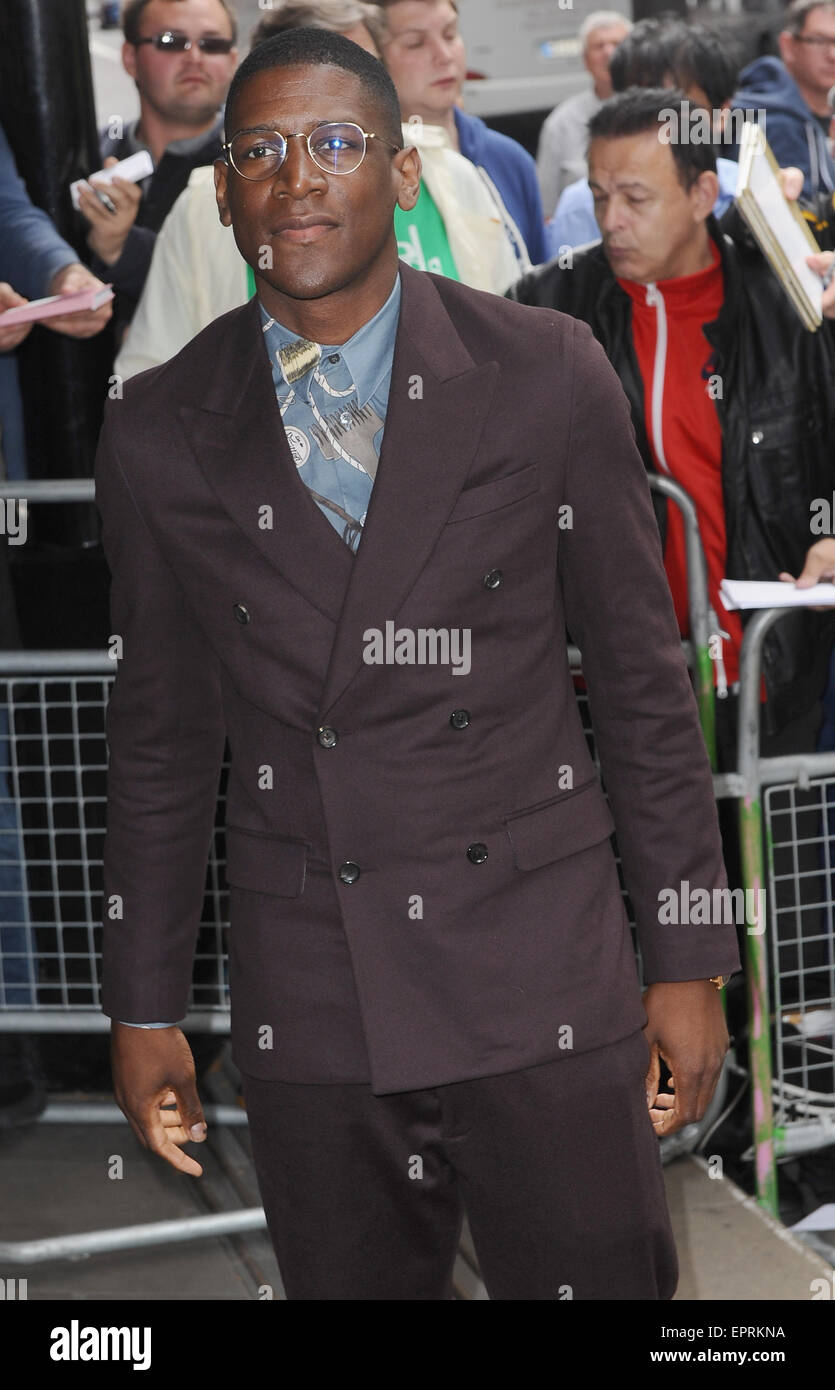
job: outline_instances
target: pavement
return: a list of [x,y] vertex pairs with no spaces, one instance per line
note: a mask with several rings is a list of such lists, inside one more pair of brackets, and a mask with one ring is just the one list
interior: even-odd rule
[[[0,1279],[25,1279],[27,1299],[60,1301],[285,1300],[282,1281],[262,1216],[246,1126],[210,1123],[208,1140],[196,1151],[205,1173],[199,1181],[180,1174],[142,1148],[124,1121],[85,1123],[42,1121],[18,1130],[0,1132],[0,1187],[5,1197],[0,1236]],[[833,1263],[776,1222],[728,1178],[714,1179],[703,1159],[685,1155],[666,1165],[663,1173],[681,1267],[676,1301],[746,1301],[810,1301],[814,1279],[833,1280]],[[135,1234],[130,1248],[42,1259],[43,1246],[16,1251],[20,1244],[115,1229],[229,1212],[251,1213],[247,1223],[259,1222],[261,1228],[143,1247]],[[200,1085],[203,1100],[241,1113],[235,1067],[225,1054]],[[486,1301],[469,1235],[465,1229],[455,1273],[456,1293],[461,1301]],[[56,1095],[60,1115],[82,1106],[112,1106],[111,1094]]]

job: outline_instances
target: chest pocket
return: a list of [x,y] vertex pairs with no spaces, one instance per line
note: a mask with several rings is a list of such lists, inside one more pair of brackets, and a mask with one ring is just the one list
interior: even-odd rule
[[808,531],[810,502],[816,491],[818,459],[825,418],[820,401],[813,396],[799,402],[795,393],[783,401],[773,398],[750,410],[747,444],[748,476],[751,497],[762,516],[784,523],[788,530],[799,526],[804,533]]
[[513,851],[516,867],[523,871],[529,871],[578,853],[609,838],[615,829],[613,818],[596,775],[581,786],[545,802],[515,813],[505,818],[505,826]]
[[226,880],[228,885],[260,893],[289,898],[299,897],[303,892],[306,870],[307,848],[304,842],[275,835],[258,832],[234,825],[226,825],[226,845],[227,851]]
[[467,488],[461,494],[448,520],[448,524],[466,520],[501,509],[521,500],[539,490],[539,468],[537,464],[531,464],[524,468],[486,483]]

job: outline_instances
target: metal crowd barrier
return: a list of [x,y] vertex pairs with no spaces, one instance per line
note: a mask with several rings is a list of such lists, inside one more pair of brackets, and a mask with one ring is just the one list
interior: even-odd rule
[[758,1201],[776,1217],[778,1213],[776,1163],[779,1158],[835,1145],[835,752],[760,758],[761,683],[763,642],[770,628],[786,616],[785,608],[758,611],[747,624],[740,659],[740,699],[737,774],[729,778],[729,790],[738,797],[743,880],[746,890],[765,892],[766,931],[746,933],[746,976],[750,1030],[750,1062],[754,1123],[754,1155]]
[[[100,651],[22,652],[0,652],[0,761],[0,1030],[39,1032],[100,1032],[109,1030],[109,1021],[100,1011],[97,971],[101,948],[101,865],[105,823],[107,754],[103,719],[115,663]],[[220,782],[215,834],[209,863],[190,1005],[183,1029],[225,1034],[230,1030],[225,941],[228,899],[219,874],[224,860],[223,823],[226,763]],[[254,1209],[22,1243],[0,1243],[0,1258],[20,1263],[263,1228],[262,1209]],[[710,625],[706,571],[695,509],[688,495],[669,478],[653,477],[649,483],[681,509],[685,524],[692,637],[685,647],[711,762],[715,765],[712,664],[709,653]],[[26,493],[26,503],[94,501],[93,480],[0,483],[0,498]],[[113,1122],[124,1118],[113,1104],[49,1104],[41,1119],[46,1122]],[[724,1101],[725,1071],[704,1121],[662,1141],[663,1159],[693,1147]],[[205,1106],[207,1120],[223,1123],[246,1123],[245,1113],[233,1106]],[[584,693],[578,690],[578,700],[593,755],[593,732]],[[580,674],[580,654],[574,647],[569,653],[573,672]]]

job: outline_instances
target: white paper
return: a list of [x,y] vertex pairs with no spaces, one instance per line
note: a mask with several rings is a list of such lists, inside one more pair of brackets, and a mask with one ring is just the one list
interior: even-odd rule
[[[108,182],[115,176],[133,182],[138,182],[153,173],[153,162],[148,150],[141,150],[105,169],[100,170],[88,177]],[[84,179],[74,181],[70,186],[71,196],[74,208],[78,209],[79,205],[78,194],[79,188],[86,184],[89,180]]]
[[761,608],[826,606],[835,606],[835,584],[827,582],[818,584],[806,589],[797,589],[794,584],[780,581],[746,581],[724,578],[720,585],[720,598],[726,610]]

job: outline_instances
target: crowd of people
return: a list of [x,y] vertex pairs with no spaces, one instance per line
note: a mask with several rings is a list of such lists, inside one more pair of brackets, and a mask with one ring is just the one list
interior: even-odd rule
[[[521,303],[559,311],[587,324],[621,381],[645,468],[680,482],[696,504],[706,558],[713,629],[722,639],[715,663],[719,770],[734,768],[743,621],[720,604],[721,578],[835,581],[835,532],[811,535],[810,505],[835,496],[835,283],[824,291],[822,329],[812,334],[802,324],[733,205],[738,153],[730,116],[741,107],[761,121],[792,196],[823,249],[810,263],[824,276],[835,244],[835,0],[792,0],[776,53],[740,67],[727,40],[707,27],[671,18],[630,22],[613,10],[590,13],[579,29],[589,88],[559,105],[542,126],[537,158],[466,111],[467,58],[454,0],[317,0],[273,0],[249,38],[250,51],[284,30],[313,27],[342,34],[384,64],[400,98],[403,142],[420,153],[420,196],[394,212],[398,252],[403,263]],[[96,311],[50,319],[47,329],[80,337],[97,334],[113,317],[118,381],[168,361],[220,315],[245,304],[256,293],[252,272],[237,248],[231,217],[217,212],[217,164],[231,158],[223,103],[241,58],[236,18],[227,0],[127,0],[122,9],[124,67],[136,84],[140,112],[135,122],[111,122],[102,133],[102,167],[147,149],[154,171],[137,183],[119,179],[83,187],[78,201],[86,239],[80,253],[59,236],[46,214],[33,205],[0,130],[0,309],[43,296],[112,283],[116,298]],[[799,610],[769,633],[764,654],[763,752],[806,752],[834,744],[835,669],[829,616]],[[22,482],[39,471],[27,457],[15,351],[30,328],[0,326],[0,450],[5,477]],[[655,498],[665,563],[682,637],[689,636],[685,541],[678,510]],[[26,1122],[43,1103],[43,1087],[34,1083],[30,1048],[24,1070],[0,1087],[0,1124]],[[659,123],[672,107],[686,126],[692,111],[708,113],[713,141],[659,142]],[[6,970],[7,1004],[33,982]],[[18,955],[20,937],[3,927],[4,951]],[[8,611],[5,645],[13,645],[14,612]]]

